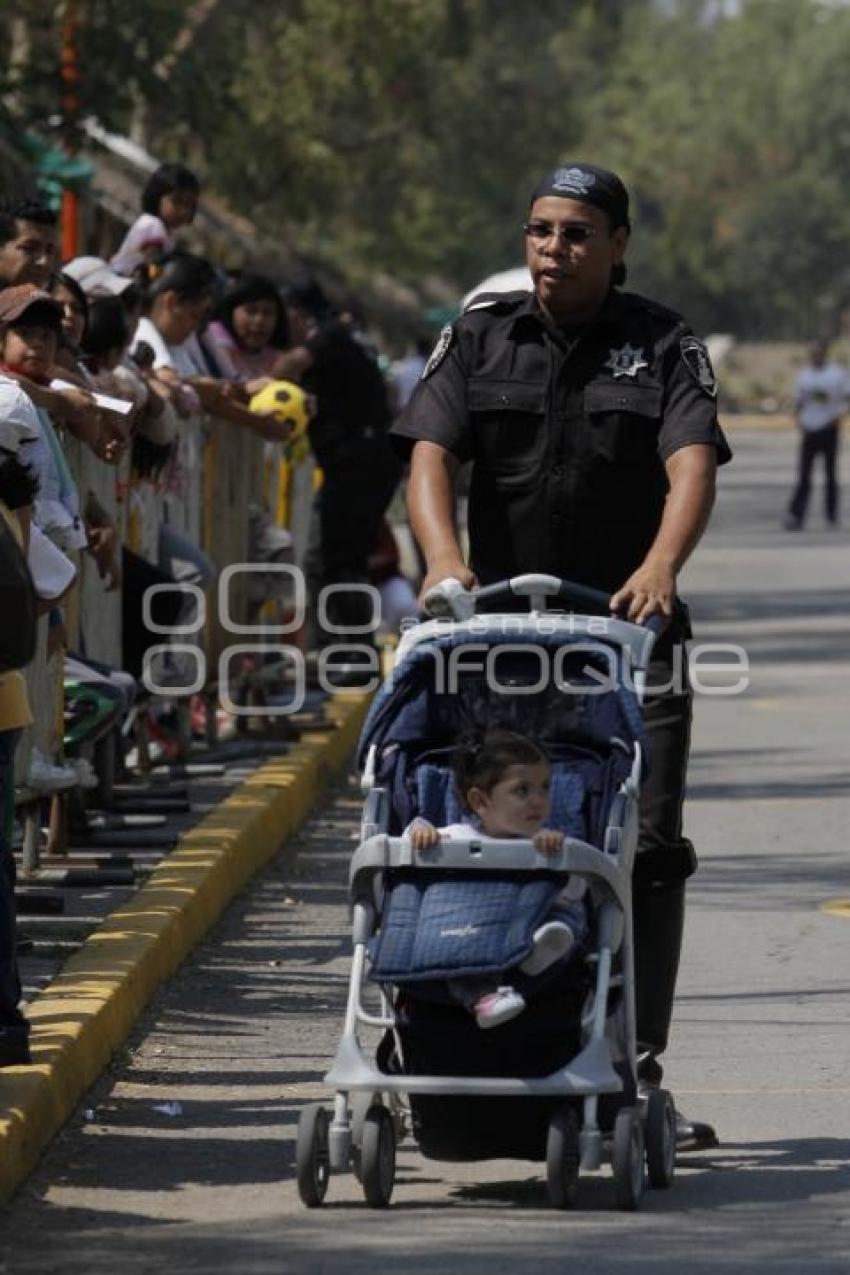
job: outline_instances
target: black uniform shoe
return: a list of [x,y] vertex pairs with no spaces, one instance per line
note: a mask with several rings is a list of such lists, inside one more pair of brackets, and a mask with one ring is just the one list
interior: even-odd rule
[[681,1153],[708,1149],[719,1146],[719,1140],[713,1127],[706,1122],[692,1121],[676,1109],[676,1151]]
[[[676,1114],[676,1149],[678,1153],[683,1153],[713,1148],[719,1146],[719,1140],[713,1127],[706,1122],[692,1121],[677,1109]],[[643,1096],[647,1089],[660,1087],[663,1075],[663,1069],[659,1061],[651,1054],[645,1054],[638,1060],[638,1091]]]

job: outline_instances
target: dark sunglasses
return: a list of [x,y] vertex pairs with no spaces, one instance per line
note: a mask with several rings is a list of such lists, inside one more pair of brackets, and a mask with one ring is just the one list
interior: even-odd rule
[[526,236],[536,242],[542,242],[556,235],[561,242],[572,245],[582,245],[586,243],[596,235],[596,228],[586,223],[574,222],[558,225],[543,220],[536,220],[524,223],[523,229]]

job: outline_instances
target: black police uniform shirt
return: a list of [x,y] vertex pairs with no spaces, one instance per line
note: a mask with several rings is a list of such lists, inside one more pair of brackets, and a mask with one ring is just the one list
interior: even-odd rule
[[720,464],[732,457],[716,416],[716,390],[707,353],[678,314],[637,295],[612,290],[599,315],[587,326],[570,330],[556,327],[529,292],[477,297],[440,341],[405,412],[392,431],[393,444],[406,456],[418,439],[440,444],[463,462],[473,460],[468,519],[472,567],[482,584],[527,572],[543,572],[609,591],[619,589],[644,559],[659,529],[668,486],[664,463],[678,448],[695,443],[715,445]]
[[342,322],[333,321],[322,325],[304,342],[313,359],[313,364],[303,377],[303,388],[317,398],[317,413],[311,423],[309,432],[312,450],[323,467],[344,459],[347,447],[356,446],[358,440],[376,433],[383,435],[389,430],[391,415],[385,382],[375,358]]

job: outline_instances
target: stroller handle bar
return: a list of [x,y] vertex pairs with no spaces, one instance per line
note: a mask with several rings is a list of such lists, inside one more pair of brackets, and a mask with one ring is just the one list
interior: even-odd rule
[[[640,625],[619,618],[610,612],[610,597],[607,593],[549,575],[526,574],[472,590],[466,590],[458,579],[448,577],[430,589],[423,599],[423,606],[432,617],[435,625],[448,619],[460,624],[486,622],[484,614],[476,618],[478,603],[508,600],[513,597],[528,597],[530,612],[543,612],[553,623],[568,619],[554,610],[547,610],[547,599],[588,608],[590,615],[569,613],[569,634],[574,637],[586,633],[589,638],[599,638],[598,625],[604,623],[606,639],[619,647],[628,649],[634,669],[640,676],[634,685],[642,701],[645,689],[644,681],[655,642],[670,622],[666,616],[653,616]],[[411,644],[431,635],[431,625],[425,624],[408,629],[396,655],[398,661]],[[530,613],[526,618],[532,623],[538,618]]]
[[[469,620],[476,612],[479,603],[507,599],[511,597],[529,597],[532,610],[545,610],[547,599],[568,603],[606,616],[610,615],[610,593],[546,574],[525,574],[467,591],[457,579],[449,576],[431,588],[423,598],[423,606],[427,613],[435,618],[446,617],[461,621]],[[668,619],[662,616],[651,616],[641,627],[647,629],[657,637],[667,627]]]

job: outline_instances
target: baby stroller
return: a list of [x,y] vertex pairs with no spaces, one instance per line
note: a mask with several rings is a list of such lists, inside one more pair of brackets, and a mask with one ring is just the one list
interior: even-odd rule
[[[639,626],[609,617],[608,595],[549,576],[525,575],[466,593],[456,580],[440,584],[426,599],[432,618],[406,629],[392,674],[371,707],[358,751],[365,799],[360,845],[352,859],[353,954],[346,1014],[337,1054],[324,1083],[336,1092],[332,1114],[316,1103],[301,1114],[296,1150],[298,1193],[309,1208],[323,1203],[331,1173],[354,1169],[370,1206],[386,1206],[392,1193],[397,1142],[411,1133],[425,1157],[459,1161],[511,1158],[545,1162],[549,1200],[560,1209],[576,1204],[580,1173],[611,1163],[617,1206],[637,1208],[646,1180],[656,1189],[671,1185],[675,1158],[675,1110],[671,1094],[659,1088],[640,1098],[637,1087],[630,878],[638,831],[637,806],[643,759],[640,704],[658,623]],[[469,727],[505,726],[541,741],[552,762],[550,825],[565,832],[563,849],[554,856],[539,855],[528,840],[453,839],[417,852],[401,834],[415,814],[443,827],[457,817],[450,769],[454,740]],[[533,929],[572,873],[586,881],[591,935],[583,950],[524,983],[525,1013],[483,1033],[468,1013],[441,994],[442,978],[469,970],[511,968],[528,952]],[[481,902],[478,926],[433,925],[456,889]],[[369,1030],[383,1033],[375,1049],[367,1049],[360,1038]],[[474,952],[458,940],[474,932],[484,936]],[[603,614],[576,614],[566,608],[577,605]],[[456,936],[452,950],[439,949],[446,935]],[[363,1004],[369,984],[375,1007]]]

